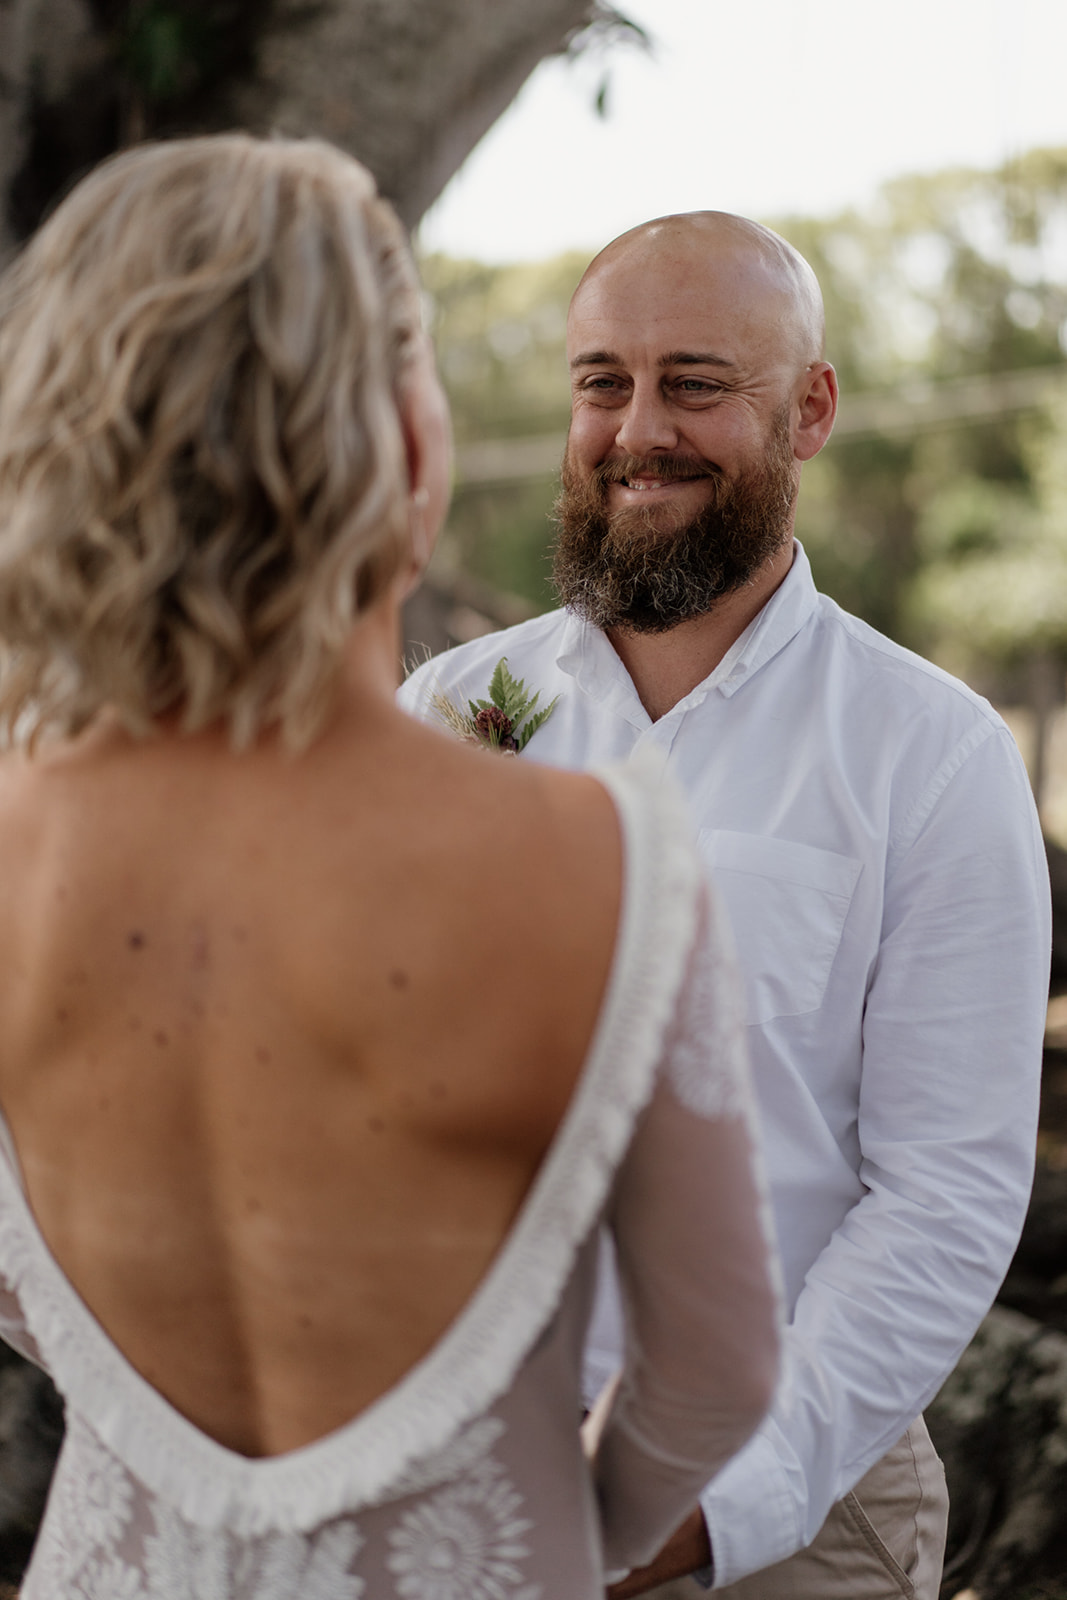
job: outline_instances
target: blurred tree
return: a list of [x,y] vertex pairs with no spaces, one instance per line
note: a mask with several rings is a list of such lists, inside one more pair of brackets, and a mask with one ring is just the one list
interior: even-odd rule
[[1029,766],[1039,804],[1044,791],[1051,714],[1063,702],[1067,644],[1067,390],[1065,386],[1035,421],[1023,458],[1029,470],[1023,483],[1009,483],[963,474],[934,494],[920,512],[917,527],[921,563],[910,596],[911,617],[917,632],[930,641],[941,660],[972,681],[989,680],[992,668],[1002,697],[1030,705],[1034,720]]
[[604,0],[265,0],[254,6],[239,0],[0,0],[0,253],[31,231],[55,196],[103,156],[140,138],[242,127],[328,137],[363,159],[412,227],[543,57],[645,36]]
[[[574,251],[545,262],[496,267],[431,255],[420,262],[431,328],[452,407],[459,473],[438,563],[473,572],[483,580],[543,608],[552,605],[548,555],[550,510],[555,491],[555,479],[569,414],[569,390],[565,353],[565,332],[568,303],[589,258]],[[469,445],[482,440],[510,441],[521,452],[526,437],[546,441],[539,453],[539,471],[515,481],[496,477],[493,459],[475,460]]]
[[[924,386],[1062,365],[1067,324],[1067,154],[1066,150],[1035,150],[993,171],[958,170],[897,180],[884,186],[871,209],[820,220],[789,218],[773,223],[811,260],[827,296],[828,352],[842,379],[844,425],[851,395],[905,385],[921,400]],[[1017,505],[1001,491],[1013,489],[1022,505],[1033,501],[1032,466],[1028,445],[1034,418],[1023,408],[1001,411],[993,400],[985,417],[929,416],[917,404],[915,427],[843,429],[829,452],[809,469],[798,528],[813,555],[821,583],[844,604],[893,636],[930,647],[934,615],[948,615],[928,601],[915,605],[911,592],[921,569],[932,557],[928,518],[948,515],[940,497],[959,481],[990,486],[988,506]]]
[[428,319],[453,407],[456,441],[461,444],[488,438],[514,438],[565,429],[569,412],[569,393],[565,357],[566,319],[569,301],[589,258],[584,252],[570,252],[547,261],[497,267],[435,255],[424,257],[419,264],[427,299]]

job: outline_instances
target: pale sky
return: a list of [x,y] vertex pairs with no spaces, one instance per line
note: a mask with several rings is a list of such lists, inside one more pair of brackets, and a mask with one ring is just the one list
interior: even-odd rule
[[[545,61],[455,178],[421,225],[421,248],[490,261],[535,260],[575,247],[592,251],[626,228],[657,214],[708,207],[764,217],[793,212],[823,216],[849,203],[863,204],[886,177],[956,165],[988,166],[1035,145],[1067,145],[1067,0],[814,0],[617,0],[618,8],[655,36],[653,57],[621,45],[596,62]],[[609,117],[600,121],[591,106],[604,69],[610,73]]]

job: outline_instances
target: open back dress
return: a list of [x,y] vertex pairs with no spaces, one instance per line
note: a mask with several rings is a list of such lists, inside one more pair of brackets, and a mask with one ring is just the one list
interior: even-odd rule
[[[252,1460],[225,1448],[187,1421],[127,1361],[57,1267],[25,1196],[13,1141],[0,1126],[0,1335],[51,1374],[66,1403],[66,1435],[21,1600],[601,1600],[607,1574],[646,1562],[695,1503],[698,1492],[759,1421],[752,1397],[773,1378],[775,1340],[768,1240],[757,1197],[736,981],[679,803],[654,775],[621,768],[600,775],[615,800],[624,836],[624,893],[611,975],[593,1039],[571,1101],[524,1203],[481,1284],[426,1357],[368,1408],[328,1436],[283,1455]],[[586,1463],[579,1441],[581,1359],[602,1224],[613,1235],[628,1326],[626,1373],[594,1464]]]

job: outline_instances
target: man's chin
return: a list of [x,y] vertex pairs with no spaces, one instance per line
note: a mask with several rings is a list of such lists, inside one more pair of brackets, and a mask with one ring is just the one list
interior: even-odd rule
[[619,546],[645,542],[655,544],[668,539],[674,539],[686,532],[694,521],[694,511],[691,505],[685,506],[664,500],[647,506],[631,505],[618,508],[608,508],[605,520],[611,541]]

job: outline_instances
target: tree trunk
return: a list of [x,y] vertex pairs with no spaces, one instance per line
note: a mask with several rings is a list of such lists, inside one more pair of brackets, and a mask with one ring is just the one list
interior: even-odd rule
[[951,1516],[942,1595],[945,1600],[966,1591],[979,1600],[1018,1600],[1039,1595],[1061,1600],[1067,1583],[1067,1524],[1063,1512],[1067,1487],[1067,1336],[1015,1312],[995,1306],[926,1415],[934,1442],[945,1463],[951,1501]]
[[[0,198],[0,263],[27,229],[22,224],[24,177],[33,151],[42,179],[55,170],[50,108],[63,105],[73,83],[103,66],[98,42],[93,40],[91,20],[85,0],[0,0]],[[53,194],[76,168],[70,168],[57,175]],[[52,195],[43,196],[37,215]],[[45,126],[39,128],[42,112]]]
[[589,27],[612,31],[625,26],[604,0],[266,0],[253,7],[238,0],[0,0],[0,258],[35,227],[58,193],[111,151],[142,138],[244,127],[254,132],[325,136],[365,161],[409,228],[417,221],[543,57],[566,50]]
[[[256,129],[299,133],[314,130],[356,154],[370,168],[408,226],[412,228],[491,125],[506,108],[540,60],[565,48],[568,38],[594,18],[591,0],[350,0],[321,8],[314,0],[293,0],[264,37],[259,76],[238,96],[239,122]],[[293,29],[302,12],[321,13],[312,24]]]

